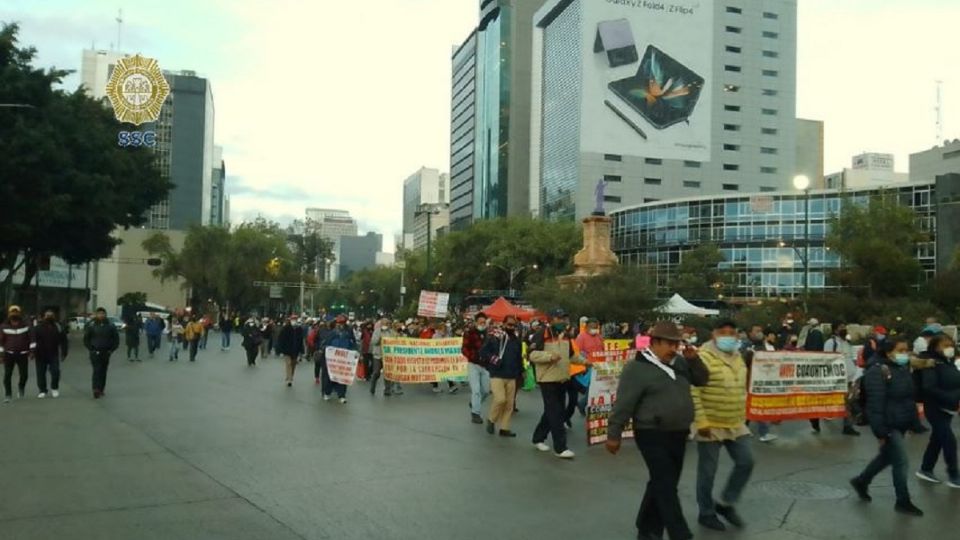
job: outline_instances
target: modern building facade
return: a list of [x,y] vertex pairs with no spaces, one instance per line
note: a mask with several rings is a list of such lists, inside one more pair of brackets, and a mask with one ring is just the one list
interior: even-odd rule
[[[531,85],[532,21],[535,12],[545,0],[480,0],[479,25],[453,54],[454,73],[462,75],[463,79],[454,79],[453,93],[467,100],[470,88],[474,91],[473,112],[464,101],[451,118],[451,133],[456,135],[459,153],[454,155],[453,143],[451,149],[451,170],[455,178],[455,192],[450,201],[456,230],[477,219],[529,215],[529,164]],[[464,147],[472,137],[473,170],[467,168],[470,151]]]
[[[534,18],[530,212],[547,219],[578,219],[594,211],[598,180],[607,182],[603,198],[608,209],[697,195],[772,192],[787,189],[797,171],[796,70],[797,0],[727,0],[714,2],[674,1],[676,10],[637,10],[627,3],[580,0],[549,0]],[[650,86],[651,79],[662,76],[663,80]]]
[[377,256],[381,251],[383,238],[381,234],[370,232],[363,236],[343,236],[340,241],[340,257],[338,258],[339,274],[340,279],[346,279],[350,274],[366,269],[374,268],[378,265]]
[[428,242],[428,234],[431,242],[436,240],[445,231],[449,231],[450,219],[450,209],[448,204],[431,204],[415,215],[412,236],[412,245],[406,246],[414,250],[426,249]]
[[452,228],[463,229],[473,222],[473,197],[475,157],[476,85],[476,31],[474,30],[462,44],[454,49],[452,56],[450,152],[450,220]]
[[[430,210],[431,237],[435,237],[436,231],[441,227],[449,225],[450,219],[450,176],[435,169],[423,167],[414,173],[405,180],[403,190],[403,230],[404,238],[411,234],[414,240],[413,244],[404,244],[406,249],[419,249],[426,245],[427,217],[421,210]],[[417,240],[418,236],[422,236],[422,243]]]
[[[734,289],[725,291],[726,296],[743,298],[793,296],[802,293],[807,274],[809,289],[820,290],[838,287],[831,280],[830,271],[841,267],[842,260],[825,246],[830,217],[841,212],[845,201],[866,205],[870,197],[883,193],[896,196],[899,202],[915,210],[921,227],[929,236],[929,241],[918,244],[915,253],[926,277],[932,277],[938,268],[938,250],[956,250],[958,235],[951,246],[938,241],[941,223],[957,229],[960,223],[950,226],[936,200],[947,184],[920,182],[847,190],[811,190],[808,196],[798,191],[691,197],[668,201],[649,203],[616,210],[612,214],[612,248],[622,263],[645,267],[654,275],[660,292],[667,292],[674,272],[686,253],[702,243],[711,242],[718,245],[726,260],[719,267],[735,275]],[[809,245],[808,264],[805,271],[804,259]],[[954,196],[960,201],[960,187]],[[809,219],[806,211],[809,202]]]
[[[164,104],[157,122],[140,126],[140,130],[152,130],[157,133],[155,150],[161,174],[174,184],[167,200],[160,202],[148,211],[146,228],[184,230],[193,225],[210,225],[213,217],[214,135],[215,115],[211,83],[206,79],[198,76],[194,71],[163,71],[171,91]],[[118,60],[130,55],[112,51],[83,50],[81,80],[88,94],[97,99],[105,98],[105,87]]]
[[358,227],[356,222],[346,210],[315,208],[308,208],[305,213],[308,224],[314,233],[333,242],[333,254],[336,260],[323,270],[324,274],[323,281],[337,281],[340,277],[339,273],[341,256],[341,239],[345,237],[356,237],[358,233]]
[[934,181],[938,176],[952,174],[960,174],[960,139],[954,139],[950,141],[945,141],[943,145],[934,147],[928,150],[910,154],[909,159],[909,175],[911,181],[919,182]]
[[226,167],[222,157],[222,147],[215,145],[213,161],[214,166],[211,175],[211,195],[210,224],[216,226],[221,226],[229,222],[226,212],[227,197],[226,190]]
[[910,181],[910,174],[895,172],[895,160],[893,154],[881,153],[864,153],[854,156],[851,161],[852,166],[839,172],[826,175],[824,187],[831,189],[847,189],[882,186],[897,183],[904,183]]

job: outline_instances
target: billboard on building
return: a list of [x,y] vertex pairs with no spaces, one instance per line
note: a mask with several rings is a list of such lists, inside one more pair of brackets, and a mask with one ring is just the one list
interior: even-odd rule
[[700,0],[581,0],[583,37],[581,146],[583,151],[590,152],[700,161],[710,161],[713,72],[713,3]]

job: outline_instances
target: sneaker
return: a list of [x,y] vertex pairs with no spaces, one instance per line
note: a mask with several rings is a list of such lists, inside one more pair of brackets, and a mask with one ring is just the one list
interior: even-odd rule
[[575,458],[575,453],[568,449],[560,453],[555,453],[555,456],[562,459],[571,459]]
[[471,422],[474,424],[483,424],[483,420],[481,416],[479,414],[471,413]]
[[504,430],[500,429],[498,433],[500,437],[514,438],[518,436],[516,433],[509,430]]
[[47,397],[47,396],[46,392],[40,392],[37,397],[39,399],[43,399]]
[[11,395],[10,397],[9,395],[4,397],[4,403],[10,403],[11,401]]
[[436,394],[441,393],[441,390],[438,385],[437,387],[432,387],[432,392]]
[[936,484],[940,484],[942,482],[930,471],[925,471],[921,469],[916,472],[915,475],[918,478],[925,481]]
[[340,404],[345,404],[347,403],[347,399],[344,397],[340,397],[339,400]]
[[761,442],[768,443],[774,441],[778,439],[777,435],[771,433],[767,433],[767,434],[760,436],[758,440]]
[[864,484],[857,476],[849,481],[850,484],[853,488],[861,500],[868,502],[872,501],[872,497],[868,494],[868,485]]
[[895,505],[895,511],[902,513],[919,517],[923,516],[923,511],[918,508],[911,501],[907,501],[902,503],[898,501]]
[[60,395],[59,391],[55,389],[51,391],[51,394],[53,398],[58,398]]
[[844,427],[842,433],[843,435],[852,436],[860,436],[860,432],[857,431],[851,427],[847,426],[849,427]]
[[323,398],[324,401],[329,401],[331,398],[332,397],[328,395],[324,395]]
[[459,386],[454,386],[450,388],[449,387],[448,393],[451,394],[456,394],[459,390],[460,389]]
[[956,489],[960,489],[960,476],[956,477],[953,477],[949,479],[945,483],[947,487]]
[[547,452],[550,450],[550,446],[549,446],[544,442],[536,442],[538,443],[534,443],[534,447],[539,451],[543,452]]
[[726,527],[719,519],[716,515],[711,515],[709,516],[700,516],[698,519],[698,523],[706,528],[711,529],[717,531],[725,531]]
[[486,429],[487,433],[491,435],[494,433],[495,429],[495,424],[492,422],[488,420],[487,422]]
[[738,514],[732,505],[724,505],[717,503],[715,506],[716,513],[732,525],[738,528],[744,528],[744,523],[742,519]]

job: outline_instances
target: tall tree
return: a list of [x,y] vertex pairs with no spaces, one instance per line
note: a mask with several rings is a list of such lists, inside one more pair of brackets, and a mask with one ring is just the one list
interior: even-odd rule
[[618,266],[611,273],[588,279],[580,288],[563,288],[553,279],[547,279],[532,287],[528,292],[527,297],[536,308],[546,312],[559,306],[574,317],[586,316],[595,317],[606,322],[631,322],[647,316],[658,304],[654,285],[643,269],[627,266]]
[[144,148],[120,148],[115,141],[121,126],[101,103],[90,98],[80,89],[70,93],[55,88],[69,72],[52,68],[44,70],[32,66],[37,50],[19,46],[17,24],[1,24],[0,29],[0,103],[26,105],[0,108],[0,209],[0,270],[7,270],[6,277],[0,285],[3,295],[8,294],[14,272],[21,265],[25,266],[25,284],[36,273],[40,256],[57,256],[75,265],[109,256],[118,241],[110,235],[116,228],[142,225],[149,208],[164,198],[172,185],[159,174],[153,152]]
[[670,284],[672,290],[687,298],[702,299],[714,297],[724,288],[729,280],[729,275],[719,270],[719,264],[725,260],[723,255],[718,246],[712,243],[704,243],[682,254],[681,262],[676,267],[674,276]]
[[894,194],[881,194],[871,198],[866,207],[849,200],[844,202],[840,214],[831,218],[828,223],[827,246],[841,255],[844,262],[843,271],[836,274],[844,284],[857,286],[859,290],[866,290],[869,296],[894,297],[906,295],[920,280],[920,267],[914,255],[918,242],[926,240],[927,236],[919,226],[915,212],[909,207],[899,204]]

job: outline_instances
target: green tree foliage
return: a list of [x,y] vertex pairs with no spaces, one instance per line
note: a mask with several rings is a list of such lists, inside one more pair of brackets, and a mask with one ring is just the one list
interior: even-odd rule
[[[555,276],[571,272],[572,257],[582,245],[580,228],[572,222],[551,222],[522,218],[505,218],[477,222],[467,229],[442,236],[434,244],[433,271],[442,275],[433,277],[441,290],[462,294],[474,289],[508,289],[510,285],[510,272],[514,271],[513,289],[522,290],[527,283],[533,283]],[[413,268],[413,282],[422,285],[428,281]]]
[[643,270],[635,267],[618,266],[613,272],[589,279],[582,286],[573,289],[561,287],[554,279],[547,279],[530,288],[527,297],[537,309],[545,312],[560,307],[575,317],[585,316],[594,317],[606,322],[632,321],[650,318],[653,309],[661,303],[656,298],[656,288]]
[[850,201],[845,201],[840,214],[831,218],[828,223],[827,246],[841,255],[845,267],[835,275],[839,281],[855,290],[865,291],[868,297],[899,297],[908,294],[920,279],[920,267],[914,256],[917,243],[928,239],[918,225],[915,212],[909,207],[899,204],[894,195],[882,194],[872,198],[865,207]]
[[722,293],[730,279],[729,275],[720,271],[718,265],[725,260],[718,246],[712,243],[706,243],[682,254],[681,262],[676,268],[674,276],[670,284],[671,290],[689,299],[698,299],[713,298]]
[[314,220],[295,220],[287,230],[289,243],[293,253],[294,261],[299,261],[305,270],[305,274],[314,275],[319,271],[323,272],[326,264],[325,259],[332,263],[336,260],[333,252],[334,242],[320,236],[318,225]]
[[[158,233],[144,241],[143,246],[148,253],[161,257],[164,263],[153,272],[160,279],[182,278],[193,293],[192,305],[211,299],[229,308],[243,311],[254,307],[265,300],[269,292],[267,288],[254,286],[254,281],[300,281],[300,266],[288,244],[286,232],[275,223],[259,219],[250,223],[244,223],[231,230],[224,227],[193,227],[188,231],[183,248],[178,252],[172,248],[169,238],[163,233]],[[268,274],[267,265],[272,258],[280,259],[280,274],[276,276]]]
[[41,70],[32,66],[37,50],[18,46],[16,24],[3,24],[0,28],[0,103],[26,104],[32,107],[0,108],[0,225],[0,269],[8,270],[7,278],[0,286],[6,295],[18,265],[25,264],[25,283],[29,283],[36,270],[39,255],[58,256],[75,265],[108,256],[118,242],[110,235],[116,228],[142,225],[147,210],[165,197],[171,186],[158,172],[153,152],[145,148],[121,148],[116,143],[118,131],[124,128],[101,103],[90,98],[80,89],[70,93],[53,88],[70,72],[56,69]]

